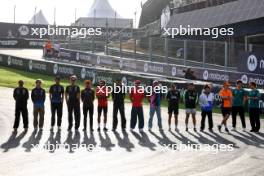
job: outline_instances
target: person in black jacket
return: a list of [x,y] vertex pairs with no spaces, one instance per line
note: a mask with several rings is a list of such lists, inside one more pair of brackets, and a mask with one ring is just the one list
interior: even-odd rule
[[[33,124],[35,131],[39,125],[39,129],[42,130],[44,125],[44,121],[45,109],[44,105],[46,97],[46,93],[44,89],[42,88],[41,87],[42,82],[39,78],[37,81],[36,79],[36,87],[32,90],[31,94],[31,98],[33,103],[33,115],[34,117]],[[39,120],[38,118],[39,116]]]
[[62,118],[63,110],[64,92],[64,88],[60,83],[60,77],[56,77],[55,80],[55,84],[51,86],[49,91],[50,95],[51,107],[51,115],[52,113],[51,120],[51,131],[53,131],[55,124],[55,113],[57,113],[57,122],[58,130],[62,129],[61,128]]
[[84,122],[84,127],[83,131],[86,131],[87,129],[87,115],[89,111],[90,125],[90,131],[93,132],[93,119],[94,107],[95,93],[93,89],[91,87],[92,85],[90,80],[86,80],[84,83],[85,89],[81,91],[81,99],[83,103],[83,111],[84,119],[83,124]]
[[113,126],[112,131],[116,131],[117,126],[118,122],[118,117],[117,119],[118,112],[119,110],[121,117],[121,124],[122,130],[125,130],[126,128],[125,108],[124,107],[125,92],[122,91],[122,82],[121,80],[117,80],[115,86],[115,91],[112,92],[113,106]]
[[75,75],[70,77],[70,85],[66,87],[65,98],[67,103],[68,109],[68,120],[69,122],[68,131],[71,131],[73,124],[73,113],[74,111],[75,125],[75,130],[78,131],[80,124],[80,87],[76,85],[76,82],[77,78]]
[[13,96],[13,97],[16,102],[15,109],[15,119],[13,129],[14,127],[14,131],[17,131],[17,129],[19,126],[20,118],[20,114],[22,114],[23,122],[24,126],[24,130],[27,131],[28,129],[28,115],[27,102],[29,98],[29,94],[27,89],[25,88],[24,87],[24,83],[21,79],[18,83],[18,87],[14,89]]

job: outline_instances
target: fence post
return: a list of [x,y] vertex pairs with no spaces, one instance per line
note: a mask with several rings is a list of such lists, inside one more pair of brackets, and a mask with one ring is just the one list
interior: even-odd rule
[[228,64],[228,55],[229,57],[228,50],[228,44],[229,43],[225,42],[225,61],[224,65],[225,63],[224,67],[225,65],[225,70],[227,70]]
[[166,36],[164,41],[165,43],[164,47],[165,53],[165,60],[168,64],[168,39]]
[[205,69],[206,59],[206,42],[207,41],[203,40],[203,66]]
[[187,40],[184,40],[184,59],[183,63],[184,61],[184,66],[186,66],[186,62],[188,53],[186,52],[188,52],[187,47]]
[[149,40],[149,60],[152,61],[153,52],[152,54],[153,51],[151,50],[153,49],[152,46],[152,38],[150,35]]
[[120,53],[120,58],[122,58],[123,57],[122,52],[122,36],[121,32],[119,37],[120,43],[119,49]]

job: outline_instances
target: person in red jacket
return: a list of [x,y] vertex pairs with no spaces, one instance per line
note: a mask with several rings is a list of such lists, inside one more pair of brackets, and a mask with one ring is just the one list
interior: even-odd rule
[[130,126],[131,130],[132,131],[133,131],[136,125],[138,118],[139,123],[138,125],[140,133],[141,131],[142,133],[144,126],[144,116],[142,102],[143,101],[145,96],[144,93],[144,89],[143,89],[140,87],[141,83],[141,81],[139,80],[136,81],[135,82],[135,88],[132,89],[130,95],[130,99],[132,103],[131,118]]
[[104,80],[101,80],[99,83],[99,85],[96,90],[96,96],[98,99],[98,109],[97,107],[98,115],[98,120],[97,118],[98,124],[98,129],[96,130],[100,131],[101,115],[103,111],[104,121],[104,126],[103,130],[105,131],[109,130],[106,127],[107,120],[108,104],[109,93],[107,89],[106,84]]

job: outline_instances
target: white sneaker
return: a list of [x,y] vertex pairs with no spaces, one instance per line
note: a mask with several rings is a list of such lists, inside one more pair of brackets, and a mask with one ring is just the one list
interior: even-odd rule
[[246,132],[246,128],[243,128],[242,131],[245,132]]
[[236,131],[236,127],[234,127],[233,126],[232,131]]

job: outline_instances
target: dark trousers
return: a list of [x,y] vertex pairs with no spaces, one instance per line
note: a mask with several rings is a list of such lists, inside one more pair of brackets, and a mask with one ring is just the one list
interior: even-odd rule
[[51,121],[51,126],[54,127],[55,125],[55,120],[56,122],[55,117],[56,115],[55,114],[57,113],[57,126],[60,127],[61,127],[62,119],[62,111],[63,107],[62,103],[51,103],[51,114],[52,112]]
[[144,120],[143,107],[132,107],[131,116],[131,121],[130,125],[131,129],[134,129],[136,125],[137,121],[138,118],[139,121],[138,128],[141,129],[145,128],[144,127]]
[[75,125],[75,129],[78,130],[80,126],[80,106],[79,104],[77,105],[68,105],[68,120],[69,124],[68,129],[70,130],[72,128],[73,124],[73,114],[74,112]]
[[125,129],[126,127],[126,120],[125,116],[124,103],[123,105],[115,104],[113,106],[113,129],[116,129],[117,128],[118,120],[118,111],[120,112],[121,120],[121,125],[122,129]]
[[246,128],[245,115],[244,107],[232,107],[232,125],[235,129],[236,126],[237,114],[239,114],[241,121],[243,129],[244,128]]
[[201,130],[204,130],[205,126],[205,120],[207,115],[208,119],[209,129],[210,131],[213,127],[213,126],[212,111],[202,111],[201,117],[202,115],[201,126]]
[[84,125],[84,129],[87,129],[87,121],[88,111],[89,113],[90,126],[90,130],[94,129],[93,128],[93,120],[94,106],[87,106],[89,107],[83,106],[83,113],[84,117],[83,121]]
[[22,113],[22,116],[24,128],[28,128],[28,111],[27,106],[20,106],[16,105],[15,110],[15,119],[13,128],[18,128],[19,126],[20,120],[20,116]]
[[257,132],[260,130],[260,109],[258,108],[250,108],[249,110],[250,122],[252,129],[253,130]]

